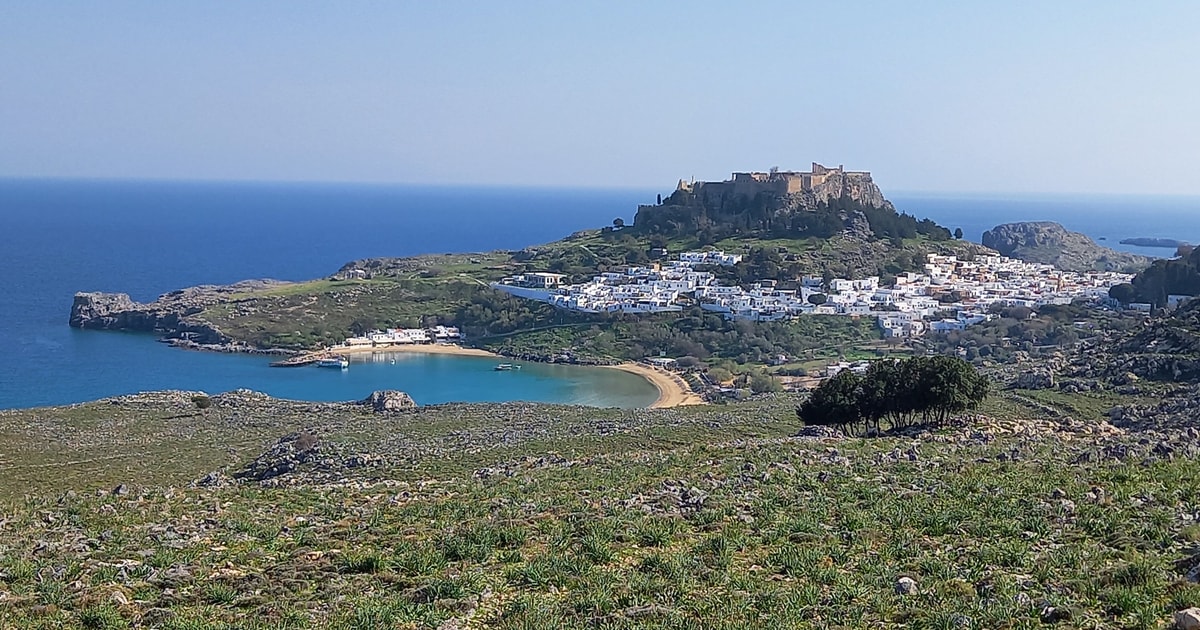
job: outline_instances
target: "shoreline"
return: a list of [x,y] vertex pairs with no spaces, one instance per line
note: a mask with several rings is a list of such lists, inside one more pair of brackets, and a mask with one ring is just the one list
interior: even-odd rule
[[[293,355],[287,362],[297,361],[294,366],[306,365],[322,358],[368,354],[410,353],[419,354],[433,354],[500,359],[513,359],[501,354],[477,348],[466,347],[455,344],[436,343],[432,344],[398,344],[363,346],[333,346],[317,351],[311,351]],[[641,363],[626,362],[613,365],[586,365],[578,367],[593,367],[619,370],[641,377],[657,389],[658,398],[645,408],[655,409],[708,404],[704,398],[696,393],[677,375]],[[540,362],[527,359],[521,359],[535,364]],[[201,350],[212,350],[209,348],[194,348]]]
[[647,408],[653,409],[692,405],[702,405],[708,403],[702,397],[692,391],[677,375],[638,363],[627,362],[621,364],[606,366],[595,366],[604,368],[618,370],[637,375],[645,379],[658,389],[659,393],[658,399]]
[[348,355],[355,354],[362,354],[415,353],[502,358],[501,355],[482,349],[465,347],[454,344],[389,344],[391,345],[333,347],[321,352],[335,355],[342,354]]
[[[579,367],[595,367],[620,370],[643,378],[659,391],[658,398],[647,408],[669,408],[679,406],[708,404],[703,398],[694,392],[676,375],[639,363],[627,362],[615,365]],[[487,350],[465,347],[454,344],[394,344],[385,346],[360,346],[333,348],[326,351],[330,354],[385,354],[393,352],[435,354],[482,357],[502,359],[507,357]]]

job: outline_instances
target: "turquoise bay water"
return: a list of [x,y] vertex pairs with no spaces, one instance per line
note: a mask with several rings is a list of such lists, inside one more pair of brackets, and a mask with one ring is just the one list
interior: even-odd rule
[[[166,388],[221,392],[244,387],[288,398],[328,401],[362,399],[375,389],[402,389],[420,403],[526,400],[630,407],[648,404],[657,394],[641,377],[615,371],[564,366],[529,365],[519,372],[494,373],[491,359],[404,355],[372,364],[359,357],[347,372],[314,368],[270,369],[267,358],[181,351],[156,342],[150,335],[71,330],[66,323],[75,291],[121,291],[143,302],[180,287],[266,277],[297,281],[329,275],[347,261],[365,257],[520,248],[557,239],[581,229],[608,225],[618,216],[631,223],[638,204],[652,202],[658,190],[583,190],[316,184],[0,180],[0,409],[79,402],[114,395]],[[1125,237],[1164,237],[1200,242],[1200,200],[1191,198],[1131,197],[1011,197],[904,194],[890,196],[899,210],[965,230],[966,238],[978,241],[983,230],[999,223],[1021,220],[1056,220],[1116,248],[1163,256],[1171,251],[1123,246],[1116,242]]]
[[185,389],[217,393],[247,386],[283,398],[320,401],[341,401],[361,399],[374,390],[396,389],[408,392],[420,404],[525,400],[598,406],[646,407],[658,397],[657,389],[643,378],[616,370],[565,365],[522,363],[519,371],[494,371],[497,359],[418,353],[352,354],[350,368],[343,370],[313,367],[271,368],[269,357],[180,350],[155,341],[152,335],[93,331],[71,331],[68,348],[59,348],[76,355],[93,357],[94,364],[73,376],[70,389],[87,399],[113,394],[114,374],[129,372],[137,376],[136,390]]

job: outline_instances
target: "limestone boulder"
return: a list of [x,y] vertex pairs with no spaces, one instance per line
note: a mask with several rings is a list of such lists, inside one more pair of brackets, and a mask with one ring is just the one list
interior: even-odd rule
[[416,403],[407,393],[396,390],[380,390],[374,392],[368,397],[362,401],[362,404],[370,406],[375,413],[389,413],[413,409],[417,407]]

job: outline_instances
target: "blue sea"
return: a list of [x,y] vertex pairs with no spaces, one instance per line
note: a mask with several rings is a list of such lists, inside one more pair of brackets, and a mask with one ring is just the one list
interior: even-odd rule
[[248,388],[287,398],[325,401],[360,400],[379,388],[406,390],[419,403],[523,400],[626,407],[646,406],[658,396],[654,387],[638,376],[612,370],[531,364],[518,372],[494,372],[495,361],[477,358],[406,354],[374,362],[359,356],[346,372],[313,368],[269,368],[269,358],[178,350],[157,342],[151,335],[70,329],[66,323],[75,291],[125,292],[143,302],[180,287],[268,277],[294,281],[327,276],[348,261],[365,257],[520,248],[557,239],[580,229],[608,225],[619,216],[631,223],[638,204],[654,200],[653,191],[414,187],[374,185],[27,180],[0,180],[0,409],[78,402],[113,395],[160,389],[202,390],[212,393]]
[[1003,223],[1048,220],[1060,223],[1069,230],[1085,233],[1101,245],[1115,249],[1155,257],[1172,257],[1175,249],[1142,247],[1119,244],[1120,240],[1128,238],[1167,238],[1195,244],[1200,243],[1200,197],[1169,196],[1095,195],[1027,195],[908,193],[887,195],[898,210],[920,218],[928,217],[951,230],[962,228],[965,239],[979,242],[984,231]]
[[[178,287],[267,277],[297,281],[328,275],[350,259],[515,248],[554,240],[578,230],[608,225],[618,216],[631,223],[638,204],[651,202],[660,190],[537,189],[377,185],[0,179],[0,409],[62,404],[133,392],[169,388],[220,392],[244,387],[288,398],[328,401],[361,399],[376,389],[406,390],[418,402],[527,400],[625,407],[645,406],[657,396],[653,387],[639,377],[610,370],[565,366],[529,365],[519,372],[494,372],[492,361],[480,358],[410,355],[357,360],[348,371],[269,368],[267,358],[183,351],[158,343],[149,335],[72,330],[66,324],[75,291],[120,291],[145,302]],[[1200,242],[1200,198],[951,196],[911,193],[890,196],[899,210],[961,229],[973,241],[994,224],[1020,220],[1054,220],[1116,248],[1165,257],[1171,251],[1118,245],[1126,237],[1163,237]]]

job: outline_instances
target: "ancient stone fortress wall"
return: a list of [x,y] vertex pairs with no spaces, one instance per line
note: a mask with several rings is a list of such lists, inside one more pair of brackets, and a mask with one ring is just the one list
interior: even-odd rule
[[835,168],[826,167],[818,163],[813,163],[811,172],[780,171],[764,172],[734,172],[728,180],[721,182],[690,182],[680,181],[678,189],[688,192],[705,192],[714,197],[725,195],[732,197],[753,197],[761,193],[780,195],[795,194],[813,190],[840,176],[848,176],[870,182],[870,172],[847,172],[841,164]]

